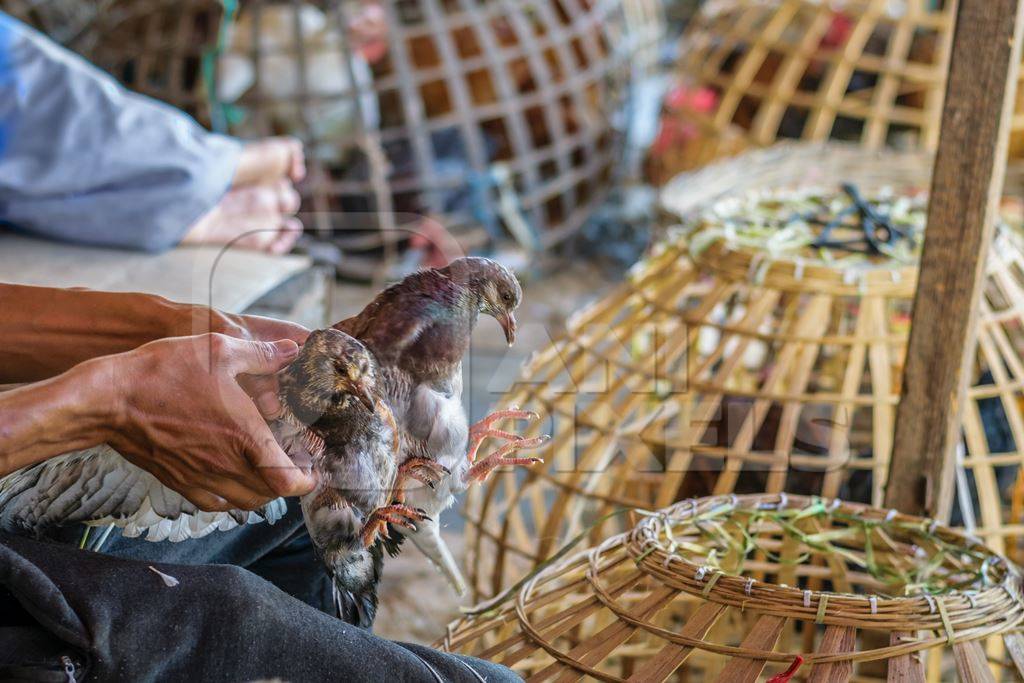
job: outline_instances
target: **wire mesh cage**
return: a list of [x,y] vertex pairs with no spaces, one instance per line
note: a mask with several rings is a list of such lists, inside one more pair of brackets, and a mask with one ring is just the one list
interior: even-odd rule
[[[1019,626],[1024,619],[1019,570],[975,538],[924,519],[838,500],[769,494],[691,499],[657,512],[633,512],[637,525],[569,558],[544,566],[501,599],[478,607],[452,625],[438,647],[507,664],[530,681],[621,680],[650,682],[667,680],[736,682],[805,680],[817,682],[959,680],[965,682],[994,681],[983,639],[990,638],[989,651],[1002,649],[1001,636],[1015,659],[1022,652]],[[1014,659],[1013,669],[995,672],[1015,677],[1024,661]]]
[[[955,0],[849,0],[763,0],[756,2],[713,0],[705,4],[682,39],[678,88],[667,98],[662,134],[651,155],[651,174],[660,180],[750,147],[769,145],[779,139],[856,141],[869,148],[934,149],[937,142],[955,14]],[[1019,157],[1024,148],[1024,121],[1013,119],[1012,156]]]
[[620,151],[623,107],[636,61],[648,64],[664,25],[657,0],[403,0],[396,2],[269,0],[215,1],[130,0],[115,3],[95,29],[102,37],[87,55],[131,87],[174,104],[217,128],[248,138],[276,134],[294,134],[306,142],[311,171],[303,189],[306,225],[337,237],[357,262],[359,253],[375,256],[421,229],[421,217],[439,218],[467,249],[511,238],[529,251],[554,246],[576,231],[608,191]]
[[[519,405],[547,417],[536,429],[553,437],[537,454],[546,462],[522,473],[500,473],[467,496],[467,571],[477,596],[493,596],[616,507],[662,507],[692,496],[767,491],[819,495],[881,505],[889,462],[913,297],[931,159],[926,153],[869,152],[850,145],[785,145],[748,153],[678,178],[663,191],[663,206],[685,225],[657,244],[616,291],[569,319],[566,336],[532,358],[501,403]],[[1024,281],[1024,254],[1017,230],[1004,226],[991,253],[978,325],[979,340],[964,417],[964,447],[957,464],[957,498],[953,522],[975,531],[996,549],[1015,551],[1021,528],[1020,510],[1010,505],[1024,445],[1024,416],[1021,405]],[[588,532],[593,540],[623,529],[613,517]],[[889,229],[904,236],[870,249],[869,241]]]
[[115,0],[93,0],[89,3],[78,0],[0,0],[0,11],[5,13],[45,33],[56,42],[78,52],[87,52],[93,48],[96,34],[92,29],[98,18]]

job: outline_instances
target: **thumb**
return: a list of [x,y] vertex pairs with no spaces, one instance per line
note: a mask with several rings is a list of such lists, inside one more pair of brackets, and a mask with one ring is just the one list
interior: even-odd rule
[[269,375],[275,373],[294,360],[298,354],[299,346],[289,338],[272,342],[258,341],[233,340],[232,348],[229,356],[228,365],[233,374]]

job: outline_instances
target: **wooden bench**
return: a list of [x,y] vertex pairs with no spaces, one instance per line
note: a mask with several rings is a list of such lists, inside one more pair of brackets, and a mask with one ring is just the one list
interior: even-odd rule
[[272,256],[247,250],[216,247],[182,247],[159,254],[147,254],[120,250],[71,245],[0,232],[0,282],[61,288],[80,287],[109,291],[129,291],[151,293],[176,301],[207,305],[232,313],[253,313],[291,320],[313,328],[324,326],[328,309],[330,282],[324,269],[316,267],[306,256]]

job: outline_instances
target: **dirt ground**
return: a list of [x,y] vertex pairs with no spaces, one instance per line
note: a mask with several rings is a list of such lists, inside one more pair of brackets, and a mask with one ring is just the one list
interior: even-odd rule
[[[544,347],[561,334],[568,316],[608,291],[616,282],[613,275],[590,266],[567,264],[545,276],[524,281],[524,301],[517,314],[518,325],[517,344],[509,349],[496,322],[488,318],[482,318],[475,332],[470,352],[464,363],[464,401],[472,421],[479,419],[500,402],[501,397],[517,376],[521,365],[531,353]],[[381,603],[375,627],[376,634],[392,639],[428,644],[443,636],[445,626],[457,616],[460,600],[426,558],[410,546],[403,555],[388,562],[380,591]],[[333,292],[332,319],[339,320],[359,310],[372,297],[374,290],[369,287],[338,282]],[[457,558],[462,558],[462,521],[457,509],[448,512],[442,522],[449,545]]]

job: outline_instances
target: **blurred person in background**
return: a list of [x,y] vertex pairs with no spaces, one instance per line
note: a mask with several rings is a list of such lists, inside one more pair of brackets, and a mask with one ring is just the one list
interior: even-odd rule
[[269,138],[249,143],[207,131],[180,110],[125,89],[109,75],[12,17],[0,12],[0,225],[9,229],[67,242],[157,252],[182,244],[225,244],[277,254],[289,252],[301,233],[303,224],[295,217],[301,201],[295,186],[306,174],[302,144],[294,138]]

